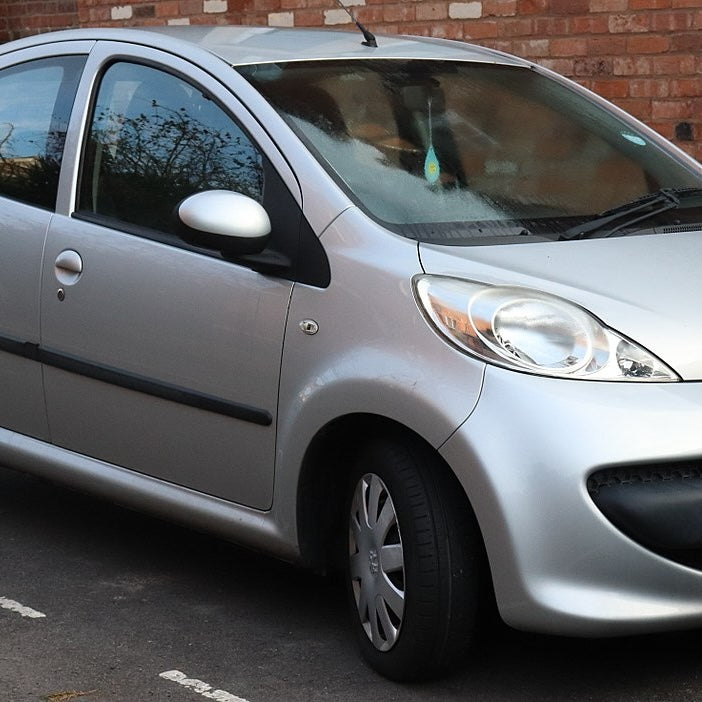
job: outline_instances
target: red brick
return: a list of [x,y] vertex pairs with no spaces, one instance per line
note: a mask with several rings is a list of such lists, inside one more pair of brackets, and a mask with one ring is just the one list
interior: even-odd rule
[[490,38],[494,38],[498,36],[498,22],[491,20],[475,20],[471,21],[466,21],[463,26],[464,31],[464,35],[466,39],[474,40]]
[[651,28],[653,32],[676,31],[682,31],[694,29],[694,21],[695,17],[692,13],[683,11],[681,12],[667,12],[652,14],[651,19]]
[[671,7],[671,0],[629,0],[629,7],[631,10],[648,9],[663,9]]
[[203,0],[180,0],[179,11],[180,15],[184,17],[192,17],[202,12],[203,6]]
[[702,33],[698,32],[693,33],[679,34],[673,34],[671,37],[671,49],[680,52],[698,52],[702,51]]
[[569,77],[573,77],[575,72],[573,59],[552,59],[542,58],[538,60],[539,65],[556,72]]
[[581,17],[575,17],[571,19],[572,34],[601,34],[609,32],[608,18],[604,15],[589,15]]
[[370,25],[377,26],[384,21],[383,18],[383,6],[362,6],[355,8],[354,14],[356,18],[367,26]]
[[590,0],[590,12],[620,12],[629,8],[628,0]]
[[252,9],[259,12],[269,12],[278,11],[281,9],[280,4],[280,0],[253,0],[253,4]]
[[446,39],[459,40],[464,39],[463,26],[461,23],[451,22],[435,23],[431,30],[431,36],[433,37]]
[[587,40],[583,38],[558,38],[560,39],[555,39],[550,42],[550,54],[553,56],[578,56],[587,54]]
[[178,0],[162,0],[156,3],[156,12],[159,17],[168,18],[179,17],[179,4]]
[[670,82],[670,94],[674,97],[691,97],[702,96],[702,78],[692,78],[688,79],[675,79]]
[[540,14],[546,14],[546,10],[548,9],[548,0],[518,0],[517,7],[517,14],[521,15]]
[[531,19],[503,19],[498,25],[498,31],[500,36],[508,37],[511,36],[525,36],[533,34],[533,24]]
[[611,101],[622,109],[631,114],[635,117],[643,121],[648,121],[651,117],[651,104],[650,100],[646,99],[616,98]]
[[556,36],[567,36],[571,34],[571,19],[563,17],[562,18],[549,17],[545,18],[537,18],[534,22],[534,29],[535,35],[551,37]]
[[651,107],[651,116],[654,118],[679,119],[687,119],[693,117],[693,113],[692,102],[688,100],[653,100]]
[[658,75],[675,75],[680,72],[681,60],[679,56],[671,55],[664,55],[652,57],[652,62],[653,74]]
[[680,57],[679,68],[679,74],[697,74],[702,73],[702,59],[698,59],[695,55],[692,54]]
[[391,4],[383,7],[383,22],[392,22],[413,21],[415,18],[415,9],[414,5],[402,3],[404,4]]
[[134,5],[133,10],[133,16],[140,19],[149,18],[155,17],[156,12],[153,4],[142,4],[140,5]]
[[590,0],[551,0],[551,12],[554,14],[576,14],[581,15],[590,11]]
[[627,52],[633,54],[649,54],[666,52],[670,47],[670,38],[662,36],[640,35],[642,36],[632,36],[627,39]]
[[448,2],[444,1],[440,2],[424,2],[417,4],[415,12],[417,21],[422,21],[422,22],[439,20],[448,18]]
[[621,36],[605,36],[603,37],[596,37],[588,38],[587,43],[589,55],[598,57],[605,56],[624,55],[626,52],[626,39]]
[[630,82],[630,94],[632,97],[651,98],[663,98],[668,97],[670,90],[669,81],[664,79],[635,79]]
[[517,0],[483,0],[482,5],[482,9],[483,17],[494,16],[515,16],[517,13]]
[[596,80],[592,82],[592,89],[599,94],[609,99],[616,98],[629,97],[629,81],[624,79],[611,79],[609,80]]
[[308,10],[300,10],[295,12],[295,24],[298,26],[304,26],[308,27],[313,26],[322,26],[324,22],[324,16],[323,11],[319,10],[310,9]]
[[663,122],[653,121],[649,119],[647,124],[653,129],[666,138],[671,139],[674,137],[674,122],[670,121]]

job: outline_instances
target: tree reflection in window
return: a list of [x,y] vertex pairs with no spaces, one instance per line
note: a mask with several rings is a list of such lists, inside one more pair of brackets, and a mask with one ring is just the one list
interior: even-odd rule
[[74,96],[84,60],[76,55],[34,61],[4,70],[0,74],[0,194],[28,203],[51,209],[55,206],[63,150]]
[[242,193],[260,202],[263,198],[263,166],[261,156],[246,135],[220,107],[189,84],[169,74],[141,65],[120,63],[112,66],[104,76],[93,118],[87,161],[81,188],[81,209],[164,232],[170,231],[174,208],[179,201],[196,192],[214,189],[223,189]]

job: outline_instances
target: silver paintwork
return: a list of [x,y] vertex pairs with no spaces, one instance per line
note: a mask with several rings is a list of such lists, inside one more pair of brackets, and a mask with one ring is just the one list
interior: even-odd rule
[[[278,28],[222,26],[217,27],[195,25],[121,29],[80,29],[55,32],[48,41],[113,40],[127,42],[148,47],[158,47],[179,56],[188,57],[196,54],[194,47],[199,47],[221,58],[230,65],[244,65],[292,60],[316,60],[332,58],[444,58],[448,60],[476,61],[514,65],[529,65],[526,61],[504,53],[472,45],[423,37],[383,36],[377,48],[363,47],[361,35],[355,31],[333,31],[314,29],[301,29],[289,30]],[[0,46],[0,55],[13,49],[44,44],[48,40],[43,36],[21,39],[12,45]]]
[[702,383],[675,383],[644,385],[535,378],[490,367],[486,371],[485,387],[474,414],[439,451],[455,469],[474,505],[490,557],[493,579],[503,619],[520,629],[585,636],[606,636],[702,625],[702,572],[666,560],[637,545],[605,519],[586,494],[585,477],[602,465],[700,457],[702,410]]
[[54,264],[54,273],[58,282],[64,285],[74,285],[79,279],[83,270],[83,264],[81,256],[74,250],[68,249],[60,253],[57,257]]
[[[57,279],[52,266],[44,269],[41,304],[42,342],[50,350],[138,376],[188,388],[202,394],[267,410],[275,416],[280,363],[291,283],[215,260],[93,224],[56,215],[47,238],[45,255],[50,261],[67,248],[80,252],[85,268],[79,282],[67,290],[64,302],[56,300]],[[129,390],[52,367],[43,368],[46,403],[54,444],[206,493],[262,509],[270,507],[273,485],[274,438],[272,429]],[[154,280],[155,269],[162,273]]]
[[[4,201],[0,209],[0,245],[4,254],[0,257],[0,332],[17,340],[39,342],[38,302],[36,281],[40,272],[42,251],[46,229],[50,220],[50,213],[18,203]],[[41,367],[32,361],[0,351],[0,425],[39,438],[48,439],[48,428],[43,397]]]
[[[531,65],[498,52],[428,39],[379,38],[379,50],[362,47],[360,34],[243,28],[176,28],[160,30],[74,30],[0,46],[0,67],[55,53],[89,54],[66,144],[56,215],[0,199],[0,333],[127,371],[270,409],[274,426],[261,427],[153,398],[0,352],[0,462],[15,468],[65,482],[127,505],[184,521],[293,561],[300,559],[297,494],[301,467],[310,444],[332,421],[361,414],[382,416],[421,436],[441,453],[471,499],[485,540],[500,610],[507,622],[524,628],[582,635],[644,631],[702,624],[702,573],[661,558],[636,545],[605,520],[585,494],[585,477],[602,464],[701,457],[702,385],[699,353],[702,337],[697,311],[700,232],[602,241],[447,249],[417,244],[386,231],[355,207],[274,111],[230,65],[249,62],[342,57],[424,57]],[[271,160],[322,242],[331,264],[332,282],[326,290],[276,279],[71,218],[89,101],[98,71],[116,56],[132,56],[191,75],[233,112]],[[646,344],[688,381],[666,385],[595,383],[539,378],[486,366],[440,341],[418,312],[411,291],[412,276],[425,272],[536,287],[582,304],[615,329]],[[81,257],[80,280],[62,283],[53,264],[68,250]],[[315,335],[299,333],[300,319],[319,324]],[[699,171],[697,164],[668,145],[671,152]],[[57,301],[58,285],[65,286],[65,301]]]

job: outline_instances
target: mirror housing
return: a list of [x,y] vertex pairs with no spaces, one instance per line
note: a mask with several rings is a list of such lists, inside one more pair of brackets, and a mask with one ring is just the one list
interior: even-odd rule
[[271,224],[268,215],[263,207],[253,199],[243,194],[225,190],[211,190],[193,194],[181,201],[174,209],[178,235],[187,243],[192,245],[221,251],[224,256],[230,257],[259,253],[265,249],[271,232]]

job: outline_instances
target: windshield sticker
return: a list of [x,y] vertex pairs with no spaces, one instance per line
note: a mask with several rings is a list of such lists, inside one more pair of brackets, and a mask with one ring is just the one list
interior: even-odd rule
[[621,136],[633,143],[639,146],[646,146],[646,141],[642,138],[636,135],[628,133],[621,133]]

